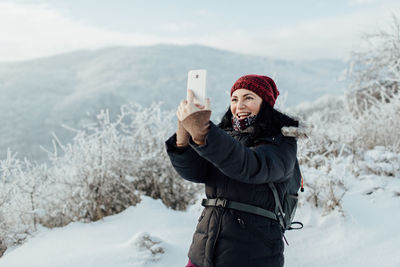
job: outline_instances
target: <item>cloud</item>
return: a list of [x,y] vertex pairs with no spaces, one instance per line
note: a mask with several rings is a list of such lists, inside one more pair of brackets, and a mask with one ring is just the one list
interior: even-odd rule
[[386,27],[391,23],[391,13],[397,9],[389,6],[383,6],[379,8],[364,9],[359,12],[337,17],[327,17],[315,19],[309,19],[293,25],[286,25],[262,30],[256,33],[250,33],[243,29],[227,32],[220,35],[209,38],[205,43],[209,43],[219,48],[252,54],[284,59],[312,59],[329,58],[344,59],[349,56],[351,50],[358,46],[364,33],[368,33],[375,32]]
[[[351,48],[358,43],[363,32],[369,32],[379,29],[379,24],[389,23],[392,12],[399,11],[398,4],[386,5],[361,9],[357,12],[337,17],[328,17],[304,20],[291,25],[285,24],[272,28],[254,27],[250,30],[246,28],[219,27],[203,29],[200,20],[180,21],[158,25],[158,29],[151,31],[143,30],[143,33],[127,33],[117,32],[89,25],[84,21],[73,20],[57,10],[44,5],[17,4],[9,2],[0,2],[0,61],[12,61],[40,57],[81,49],[92,49],[115,45],[150,45],[158,43],[185,44],[198,43],[238,52],[259,55],[276,58],[293,59],[342,58],[347,56]],[[209,11],[200,9],[197,15],[210,15]],[[190,29],[200,29],[194,32]],[[221,26],[225,21],[221,21]]]
[[178,33],[182,32],[187,31],[194,28],[194,24],[192,23],[188,23],[184,21],[180,21],[182,22],[178,22],[168,23],[164,25],[160,25],[160,29],[167,32],[174,33]]
[[378,1],[376,0],[349,0],[349,4],[352,5],[363,5],[375,3]]
[[43,5],[39,5],[16,4],[8,2],[0,2],[0,61],[12,61],[40,57],[73,50],[87,48],[96,48],[111,45],[147,45],[162,42],[163,40],[153,35],[139,34],[130,34],[114,32],[86,25],[84,22],[74,21],[55,10]]

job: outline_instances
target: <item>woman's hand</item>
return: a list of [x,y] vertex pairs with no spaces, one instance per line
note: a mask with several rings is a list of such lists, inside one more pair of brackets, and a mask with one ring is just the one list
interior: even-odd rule
[[179,147],[184,147],[188,146],[189,142],[190,135],[189,134],[183,126],[181,121],[179,119],[178,121],[178,125],[176,133],[176,146]]
[[192,90],[188,90],[188,98],[187,100],[183,100],[181,101],[176,114],[177,116],[179,121],[183,121],[185,118],[193,113],[203,110],[210,110],[210,102],[208,97],[206,100],[205,105],[195,104],[194,101],[194,94]]
[[205,137],[208,132],[210,116],[211,116],[210,103],[209,99],[207,97],[205,105],[195,104],[193,100],[194,96],[193,91],[188,90],[188,99],[181,102],[178,108],[177,115],[179,122],[181,122],[184,129],[191,135],[194,142],[199,145],[205,143]]

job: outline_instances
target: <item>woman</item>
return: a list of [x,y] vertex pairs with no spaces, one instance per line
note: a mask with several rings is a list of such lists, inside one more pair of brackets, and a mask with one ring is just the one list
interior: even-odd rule
[[204,266],[228,267],[241,266],[284,266],[282,232],[278,221],[253,213],[254,207],[273,212],[275,205],[273,195],[267,183],[273,182],[279,193],[280,199],[284,195],[288,180],[293,173],[295,167],[297,146],[295,138],[283,136],[280,129],[284,126],[298,126],[298,122],[272,108],[279,93],[273,80],[267,76],[255,75],[247,75],[238,79],[231,89],[231,104],[218,127],[210,121],[209,101],[203,106],[193,104],[193,96],[191,90],[187,101],[182,101],[177,111],[178,123],[177,132],[166,141],[167,151],[175,169],[184,179],[198,183],[204,183],[207,199],[202,202],[205,207],[200,217],[188,255],[190,260],[187,266],[205,267]]

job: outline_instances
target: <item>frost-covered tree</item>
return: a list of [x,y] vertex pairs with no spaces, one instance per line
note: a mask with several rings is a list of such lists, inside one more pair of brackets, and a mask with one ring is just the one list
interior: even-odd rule
[[77,131],[72,143],[64,145],[54,136],[54,150],[49,152],[50,166],[34,164],[26,160],[22,161],[10,152],[5,160],[0,160],[0,244],[4,247],[19,243],[36,230],[37,223],[50,227],[63,226],[74,221],[94,221],[121,211],[140,202],[140,196],[144,194],[161,200],[165,205],[174,209],[182,210],[195,201],[194,197],[199,187],[182,179],[174,170],[165,151],[164,140],[174,132],[173,112],[162,111],[158,103],[146,108],[136,105],[124,105],[115,121],[111,121],[107,111],[101,111],[95,122]]
[[12,154],[9,150],[6,159],[0,161],[0,243],[3,249],[12,244],[18,244],[25,240],[27,236],[36,230],[37,218],[37,206],[36,201],[37,197],[35,189],[38,184],[36,170],[40,170],[40,166],[35,167],[27,161],[22,161],[17,158],[17,154]]
[[389,146],[393,151],[400,152],[400,142],[397,134],[400,130],[400,98],[399,94],[400,80],[400,21],[396,16],[392,16],[392,22],[387,30],[383,30],[373,33],[368,33],[364,35],[362,48],[357,51],[353,51],[350,60],[350,67],[348,71],[348,76],[351,80],[350,89],[346,99],[347,110],[353,114],[350,122],[354,131],[354,141],[358,147],[368,148],[370,149],[378,145],[385,146]]
[[400,96],[399,92],[400,72],[400,33],[399,20],[393,16],[391,27],[387,30],[364,35],[362,48],[352,52],[347,73],[350,85],[346,93],[339,97],[331,96],[326,96],[310,105],[301,105],[290,110],[290,113],[300,115],[307,122],[314,126],[308,139],[299,140],[298,156],[304,171],[306,191],[306,201],[320,208],[325,212],[329,212],[337,208],[341,209],[340,202],[346,191],[344,177],[358,177],[365,175],[400,176],[399,160],[400,146],[399,131],[400,133]]
[[64,225],[65,221],[57,222],[56,218],[71,221],[79,219],[97,220],[107,215],[115,214],[140,201],[140,195],[144,194],[161,200],[169,207],[182,210],[193,201],[193,195],[199,188],[182,180],[173,169],[166,154],[164,144],[166,137],[174,131],[172,123],[173,113],[162,111],[158,103],[146,108],[136,105],[125,105],[121,107],[121,113],[114,122],[111,122],[107,111],[102,111],[97,117],[97,122],[79,131],[75,137],[73,143],[65,146],[57,142],[63,153],[59,157],[56,146],[55,153],[52,157],[52,166],[49,170],[49,186],[54,188],[53,192],[57,192],[57,196],[45,201],[47,209],[52,204],[54,208],[47,215],[47,221],[44,225]]
[[364,99],[365,94],[370,95],[379,100],[390,101],[391,96],[398,93],[400,81],[400,23],[398,18],[393,15],[391,23],[387,30],[382,30],[372,33],[365,33],[359,49],[352,52],[350,59],[350,65],[348,71],[348,75],[351,81],[350,89],[356,92],[356,100],[358,105],[364,105],[371,99]]

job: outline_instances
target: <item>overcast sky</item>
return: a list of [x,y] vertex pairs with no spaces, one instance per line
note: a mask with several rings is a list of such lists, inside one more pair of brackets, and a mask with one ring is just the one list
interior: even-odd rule
[[94,49],[114,45],[148,45],[160,43],[183,44],[201,44],[243,53],[286,59],[308,59],[329,58],[344,59],[352,49],[358,45],[362,33],[374,31],[390,24],[392,14],[400,15],[400,0],[315,0],[281,1],[257,0],[253,1],[219,0],[202,0],[198,1],[184,0],[29,0],[0,0],[0,61],[14,61],[51,55],[79,49]]

